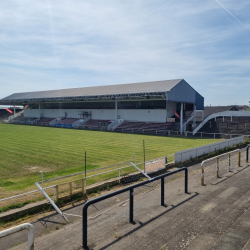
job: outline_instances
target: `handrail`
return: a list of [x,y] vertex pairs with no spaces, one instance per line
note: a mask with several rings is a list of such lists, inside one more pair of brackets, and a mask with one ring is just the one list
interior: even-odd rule
[[247,146],[246,151],[246,163],[250,162],[249,161],[249,150],[250,146]]
[[161,179],[161,206],[164,206],[164,178],[166,177],[182,171],[185,171],[185,193],[188,193],[188,171],[187,167],[184,167],[171,172],[169,172],[164,174],[133,185],[113,192],[96,198],[88,201],[84,204],[82,212],[82,228],[83,232],[82,239],[83,245],[82,245],[84,249],[87,249],[87,211],[89,206],[95,203],[106,199],[117,195],[128,191],[130,192],[129,198],[130,196],[129,209],[129,219],[130,223],[134,223],[133,220],[133,207],[134,203],[133,199],[134,195],[134,188],[136,188],[146,184],[150,183],[159,179]]
[[231,160],[230,155],[237,152],[239,153],[238,162],[238,166],[240,166],[240,161],[241,157],[239,156],[241,156],[240,149],[236,149],[236,150],[231,151],[214,157],[206,160],[202,161],[201,166],[201,184],[203,187],[204,183],[204,165],[205,163],[216,159],[217,160],[216,171],[216,175],[218,179],[219,177],[219,158],[223,156],[228,155],[228,172],[232,171],[231,170]]
[[0,232],[0,238],[7,236],[12,234],[23,230],[26,229],[28,230],[28,250],[34,250],[34,227],[29,223],[26,223],[19,225],[6,230]]

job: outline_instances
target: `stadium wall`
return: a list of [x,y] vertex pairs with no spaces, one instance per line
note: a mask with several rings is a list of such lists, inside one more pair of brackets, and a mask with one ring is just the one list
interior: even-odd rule
[[[138,109],[133,110],[127,109],[118,109],[117,115],[119,119],[122,119],[130,121],[137,121],[160,122],[166,122],[166,117],[173,117],[173,108],[166,109],[168,110],[162,109],[144,109],[146,110]],[[67,112],[67,117],[72,118],[80,118],[79,111],[85,111],[90,112],[91,110],[92,115],[92,119],[115,120],[115,109],[106,109],[101,110],[97,109],[55,109],[56,110],[50,109],[41,109],[40,112],[45,117],[57,118],[60,117],[65,117],[65,112]],[[24,117],[40,117],[39,109],[28,109],[24,111]]]

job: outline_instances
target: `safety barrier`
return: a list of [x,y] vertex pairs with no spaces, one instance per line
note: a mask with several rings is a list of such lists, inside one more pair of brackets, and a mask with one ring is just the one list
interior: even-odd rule
[[141,186],[157,180],[161,178],[161,206],[164,206],[164,178],[182,171],[185,171],[185,193],[188,193],[188,171],[187,167],[184,167],[171,172],[169,172],[164,174],[133,185],[114,192],[105,195],[88,201],[84,204],[82,212],[82,227],[83,233],[82,235],[83,245],[82,245],[84,249],[87,249],[87,211],[89,206],[100,201],[104,200],[117,195],[128,191],[130,192],[129,197],[130,201],[129,202],[129,222],[134,224],[133,220],[133,216],[134,198],[133,200],[134,194],[134,189]]
[[246,163],[250,162],[249,161],[249,150],[250,146],[247,146],[246,153]]
[[224,156],[228,155],[228,172],[232,171],[231,170],[231,155],[238,152],[238,166],[242,165],[241,164],[241,153],[239,149],[226,153],[220,155],[203,161],[201,164],[201,184],[203,187],[204,183],[204,165],[205,163],[216,159],[216,177],[219,178],[219,159]]
[[34,250],[34,227],[29,223],[25,223],[14,227],[0,232],[0,238],[7,236],[12,234],[23,230],[26,229],[28,230],[28,250]]

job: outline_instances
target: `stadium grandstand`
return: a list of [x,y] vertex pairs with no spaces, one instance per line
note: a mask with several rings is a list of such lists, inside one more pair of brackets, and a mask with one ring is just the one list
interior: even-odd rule
[[[241,105],[232,105],[228,106],[212,106],[204,107],[204,112],[196,113],[196,122],[197,120],[196,129],[188,129],[191,131],[193,130],[193,135],[198,132],[203,133],[208,133],[212,134],[214,133],[218,134],[241,135],[250,135],[250,111],[246,111],[245,106]],[[191,126],[189,123],[188,127],[190,128]]]
[[15,109],[13,119],[9,119],[8,122],[13,123],[74,128],[117,131],[126,132],[153,133],[157,131],[164,134],[167,130],[174,130],[183,133],[186,129],[186,124],[191,121],[195,124],[195,117],[196,110],[203,111],[204,107],[204,98],[183,79],[171,80],[148,82],[92,87],[88,87],[56,90],[32,92],[18,93],[13,94],[0,100],[0,105],[21,105],[26,107],[21,115],[17,116]]
[[13,108],[15,107],[5,106],[0,106],[0,122],[2,122],[2,121],[7,119],[11,116],[13,116],[14,112],[18,112],[17,113],[21,111],[22,109],[19,107],[17,107]]

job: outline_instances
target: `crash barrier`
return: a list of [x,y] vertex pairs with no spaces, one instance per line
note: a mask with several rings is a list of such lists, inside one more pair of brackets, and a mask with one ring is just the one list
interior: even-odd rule
[[216,159],[216,177],[219,178],[219,166],[220,158],[224,156],[228,156],[228,172],[232,171],[231,170],[231,155],[235,153],[238,153],[238,166],[242,165],[241,164],[241,153],[239,149],[226,153],[220,155],[203,161],[201,164],[201,185],[204,185],[204,167],[205,163]]
[[10,235],[23,230],[26,229],[28,230],[28,250],[34,250],[34,227],[29,223],[25,223],[20,225],[19,225],[6,230],[0,232],[0,238]]
[[219,150],[236,145],[240,143],[243,143],[245,139],[244,136],[240,136],[235,138],[234,138],[215,143],[187,150],[181,151],[175,153],[175,163],[183,162],[187,160],[193,159],[203,155],[211,153],[216,151]]
[[83,245],[82,245],[84,249],[88,249],[87,246],[87,232],[88,228],[87,219],[87,215],[88,207],[91,205],[101,201],[120,194],[129,191],[129,221],[130,223],[134,223],[133,218],[134,196],[134,189],[138,187],[142,186],[155,181],[159,179],[161,179],[161,206],[164,206],[164,178],[182,171],[185,171],[185,188],[184,186],[185,193],[188,193],[188,171],[187,167],[184,167],[171,172],[169,172],[164,174],[147,180],[122,189],[105,195],[88,201],[84,204],[82,212],[82,232],[83,230],[82,239]]

